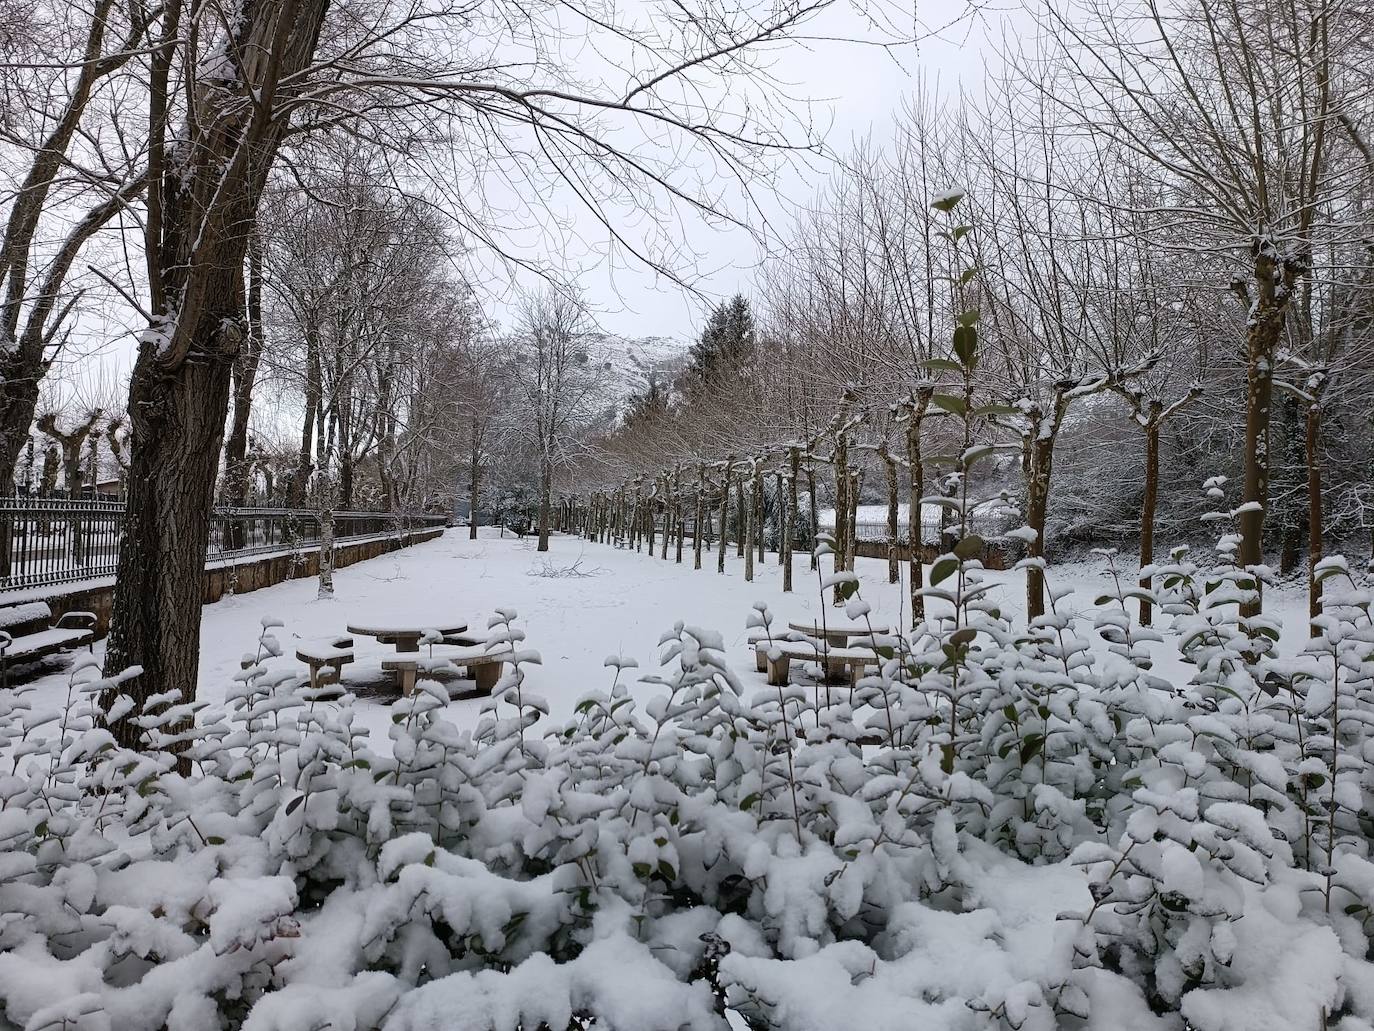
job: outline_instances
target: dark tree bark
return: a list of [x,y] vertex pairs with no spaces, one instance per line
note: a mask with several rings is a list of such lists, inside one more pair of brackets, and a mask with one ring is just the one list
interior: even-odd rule
[[[1296,280],[1306,269],[1303,261],[1290,257],[1280,259],[1268,240],[1257,239],[1254,244],[1253,282],[1258,294],[1250,308],[1246,336],[1247,381],[1246,392],[1244,503],[1238,523],[1241,537],[1237,560],[1243,567],[1263,564],[1263,536],[1265,516],[1269,501],[1269,467],[1270,421],[1274,364],[1287,310]],[[1256,601],[1242,606],[1242,615],[1257,615],[1262,609],[1261,585],[1256,582]],[[1244,299],[1249,303],[1249,294],[1238,288]]]
[[906,441],[909,482],[908,507],[908,538],[909,588],[913,628],[925,618],[924,598],[919,592],[924,588],[924,579],[922,555],[924,476],[921,434],[922,424],[933,392],[932,388],[923,388],[911,396],[907,404]]
[[[185,160],[172,167],[165,159],[170,66],[179,40],[176,23],[181,4],[174,2],[164,15],[163,45],[154,53],[150,97],[150,190],[146,251],[151,308],[158,321],[142,342],[131,379],[129,413],[134,427],[129,490],[105,667],[107,675],[138,666],[142,674],[119,689],[141,702],[158,693],[175,692],[188,701],[196,697],[203,574],[216,473],[227,409],[232,365],[245,336],[245,301],[242,268],[260,196],[288,123],[276,106],[279,83],[303,72],[314,53],[326,6],[325,0],[246,5],[234,39],[236,53],[243,55],[241,83],[201,83],[183,137]],[[119,744],[139,748],[143,732],[126,716],[110,728]]]
[[731,491],[731,478],[734,461],[734,455],[727,457],[722,475],[721,485],[720,518],[720,535],[717,556],[717,573],[724,573],[726,561],[728,516]]
[[891,455],[887,443],[883,442],[879,448],[878,454],[883,464],[886,476],[887,496],[888,575],[890,583],[898,583],[900,574],[899,569],[898,538],[899,506],[897,464]]

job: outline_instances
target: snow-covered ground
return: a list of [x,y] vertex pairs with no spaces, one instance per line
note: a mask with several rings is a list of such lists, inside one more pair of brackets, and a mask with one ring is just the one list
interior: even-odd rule
[[[693,570],[688,548],[682,566],[640,553],[556,535],[547,554],[538,554],[533,537],[519,539],[485,527],[476,542],[460,527],[438,539],[337,571],[335,599],[317,601],[315,579],[295,580],[205,606],[202,627],[201,698],[217,704],[233,681],[244,653],[255,650],[263,616],[285,623],[276,633],[293,664],[295,641],[342,633],[353,622],[437,624],[454,620],[482,630],[496,607],[515,608],[528,645],[541,653],[543,666],[528,668],[529,686],[548,700],[553,718],[567,717],[586,690],[609,688],[614,671],[603,666],[611,654],[635,657],[640,675],[657,669],[658,639],[678,621],[720,631],[737,673],[757,677],[745,622],[755,601],[768,604],[780,632],[789,621],[815,618],[821,604],[818,583],[805,555],[797,555],[793,594],[784,594],[775,554],[757,568],[754,583],[744,581],[743,562],[730,549],[725,575],[716,573],[714,553],[705,557],[702,571]],[[384,738],[390,710],[380,661],[395,651],[371,639],[355,636],[356,664],[345,667],[345,684],[360,689],[359,713],[370,730]],[[905,585],[889,584],[884,560],[858,559],[863,596],[872,606],[874,624],[905,625]],[[1109,583],[1104,560],[1051,570],[1051,586],[1073,590],[1060,604],[1087,610]],[[1283,651],[1292,654],[1306,640],[1305,595],[1291,589],[1270,590],[1265,609],[1284,621]],[[1022,573],[991,573],[998,601],[1008,613],[1024,612],[1024,578]],[[1182,682],[1190,675],[1171,649],[1160,648],[1156,674]],[[452,702],[450,718],[461,727],[475,725],[482,702],[469,698]],[[66,676],[54,672],[39,683],[55,699],[65,691]],[[662,690],[654,685],[636,685],[632,690],[643,702]]]

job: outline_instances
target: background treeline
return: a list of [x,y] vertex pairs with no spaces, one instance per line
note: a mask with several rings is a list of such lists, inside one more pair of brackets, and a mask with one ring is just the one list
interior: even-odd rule
[[[713,343],[744,302],[722,305],[702,335],[688,374],[670,391],[655,383],[597,456],[606,490],[643,471],[818,439],[849,390],[859,414],[850,463],[865,469],[864,502],[884,500],[878,445],[901,440],[900,406],[924,385],[938,382],[957,290],[970,291],[984,348],[976,374],[979,398],[1010,410],[983,420],[984,439],[1019,443],[995,472],[1030,509],[1040,495],[1049,549],[1119,544],[1133,549],[1149,506],[1162,544],[1203,539],[1201,484],[1225,475],[1265,512],[1242,515],[1244,535],[1262,540],[1265,561],[1289,570],[1324,536],[1363,554],[1374,536],[1374,188],[1369,135],[1370,12],[1343,4],[1257,0],[1237,5],[1195,1],[1113,15],[1106,6],[1042,11],[1038,36],[1006,54],[1009,72],[975,102],[919,91],[890,135],[858,145],[824,189],[801,209],[753,291],[756,327],[728,346]],[[965,195],[953,228],[938,209],[952,192]],[[978,270],[965,286],[953,275],[957,256]],[[931,418],[928,451],[938,453],[944,430]]]

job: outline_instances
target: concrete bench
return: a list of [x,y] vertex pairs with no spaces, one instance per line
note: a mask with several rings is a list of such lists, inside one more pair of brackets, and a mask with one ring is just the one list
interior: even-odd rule
[[866,668],[879,666],[881,659],[871,648],[831,648],[824,651],[808,641],[774,641],[771,646],[766,642],[759,643],[755,652],[765,665],[768,676],[768,684],[776,686],[786,685],[789,681],[791,660],[816,662],[824,664],[827,676],[848,673],[852,684],[856,684]]
[[509,658],[509,651],[490,653],[479,647],[441,647],[434,648],[432,653],[426,652],[390,657],[381,662],[382,669],[396,672],[403,697],[409,697],[413,692],[417,675],[423,673],[456,672],[462,667],[468,676],[475,681],[475,695],[490,695],[499,681],[504,664]]
[[345,635],[302,642],[296,648],[296,658],[308,666],[310,673],[310,687],[314,688],[339,683],[343,665],[354,661],[353,640]]
[[51,611],[46,602],[30,602],[0,609],[0,686],[8,686],[9,666],[31,664],[51,655],[84,645],[93,649],[97,619],[91,612],[68,612],[52,623]]

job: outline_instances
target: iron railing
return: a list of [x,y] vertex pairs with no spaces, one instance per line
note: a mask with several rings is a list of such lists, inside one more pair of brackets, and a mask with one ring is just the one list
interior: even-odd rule
[[[123,502],[44,497],[0,496],[0,592],[110,577],[116,570],[125,506]],[[212,563],[272,552],[317,547],[320,540],[320,520],[317,511],[280,508],[215,507],[211,516],[207,562]],[[345,511],[334,514],[335,541],[342,542],[380,535],[404,535],[446,523],[446,515]]]

